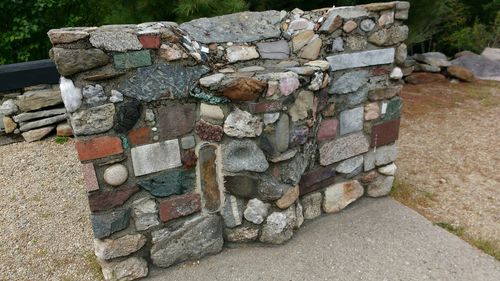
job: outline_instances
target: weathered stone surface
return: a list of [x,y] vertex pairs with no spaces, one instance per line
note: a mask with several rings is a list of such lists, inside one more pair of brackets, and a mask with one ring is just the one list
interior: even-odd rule
[[260,54],[261,58],[266,59],[288,59],[290,54],[290,49],[287,41],[285,40],[279,40],[281,41],[269,42],[265,42],[257,43],[257,47]]
[[107,97],[104,92],[104,90],[102,86],[98,84],[94,85],[88,85],[83,88],[82,93],[86,104],[94,106],[97,105],[105,103],[107,101]]
[[336,137],[338,125],[338,120],[336,119],[324,119],[320,124],[317,135],[317,140],[318,142],[322,142],[328,140],[330,140]]
[[188,260],[195,260],[207,255],[215,254],[221,251],[223,246],[222,223],[220,216],[214,215],[199,215],[185,221],[180,225],[152,232],[152,241],[153,245],[150,251],[151,260],[156,266],[163,267],[167,267]]
[[83,164],[81,165],[81,169],[84,181],[84,185],[87,192],[90,192],[99,190],[99,185],[95,171],[93,163],[86,163],[88,164]]
[[121,134],[125,134],[133,128],[139,119],[141,115],[142,107],[140,102],[136,100],[131,100],[121,105],[118,110],[116,117],[114,128],[115,132]]
[[138,50],[142,49],[142,45],[135,34],[132,33],[113,30],[114,31],[98,31],[90,33],[90,42],[94,47],[107,50],[112,51],[124,52],[128,50]]
[[380,30],[371,34],[368,38],[368,42],[369,42],[378,46],[389,46],[397,44],[402,42],[406,40],[408,36],[409,30],[407,26],[404,25],[400,26],[393,26],[389,28]]
[[263,202],[258,199],[255,198],[250,200],[249,201],[244,211],[244,216],[246,220],[251,222],[255,224],[261,224],[266,218],[267,217],[270,206],[270,204],[266,203]]
[[356,180],[352,180],[354,181],[350,181],[336,184],[329,187],[325,190],[325,196],[323,202],[323,208],[324,212],[329,213],[333,213],[338,212],[343,209],[356,200],[362,196],[364,192],[364,187]]
[[299,67],[295,66],[297,67],[291,67],[287,68],[288,70],[293,72],[299,75],[308,76],[310,76],[314,74],[316,70],[315,68],[308,66],[303,66]]
[[387,10],[394,9],[397,2],[388,2],[384,3],[373,3],[362,5],[362,7],[369,11],[373,12],[377,12]]
[[159,99],[163,97],[178,98],[187,97],[202,75],[208,72],[208,68],[200,65],[192,67],[188,67],[178,64],[167,64],[161,62],[153,66],[139,68],[136,74],[118,85],[118,90],[126,96],[138,99],[138,100],[148,102]]
[[342,26],[343,22],[342,17],[338,15],[334,16],[336,17],[329,16],[325,21],[319,30],[321,32],[330,34],[332,33]]
[[390,193],[394,181],[394,177],[392,176],[378,176],[376,180],[370,184],[368,186],[367,191],[367,195],[370,197],[381,197],[386,196]]
[[316,37],[314,31],[310,30],[306,30],[300,32],[292,38],[292,42],[293,50],[296,53],[309,43],[318,38],[317,34]]
[[108,156],[115,155],[123,153],[123,149],[121,141],[119,137],[101,136],[103,137],[98,137],[87,140],[77,140],[75,143],[75,147],[77,151],[80,161],[95,160],[93,159],[103,158]]
[[307,220],[316,218],[320,216],[321,215],[322,195],[320,192],[315,192],[317,193],[313,193],[303,196],[300,200],[300,204],[302,205],[303,209],[303,215],[304,219],[308,219]]
[[295,206],[296,214],[296,223],[294,227],[294,229],[299,229],[302,225],[304,221],[303,208],[299,201],[298,200]]
[[225,189],[235,196],[245,198],[252,198],[257,196],[257,185],[259,184],[259,180],[256,176],[246,175],[235,175],[231,176],[227,174],[224,178],[224,183]]
[[56,105],[62,103],[61,92],[56,90],[48,89],[44,89],[46,90],[30,91],[26,92],[22,95],[18,96],[15,101],[16,105],[20,108],[18,109],[23,112],[37,110],[42,108],[51,106]]
[[114,121],[115,109],[114,105],[111,103],[100,106],[94,107],[76,112],[70,115],[70,121],[75,135],[90,135],[97,134],[105,132],[109,130],[113,127]]
[[90,74],[83,74],[82,80],[83,79],[89,81],[98,81],[110,79],[118,77],[123,75],[126,73],[123,71],[117,71],[116,69],[109,67],[110,68],[100,71],[93,72]]
[[365,121],[369,121],[377,119],[380,117],[380,108],[377,102],[372,102],[374,103],[369,103],[365,105],[364,110],[364,117]]
[[130,209],[118,209],[108,213],[91,214],[91,219],[94,237],[99,239],[107,237],[111,234],[126,228],[129,223],[130,213]]
[[195,167],[197,163],[198,158],[195,153],[194,150],[186,150],[182,152],[181,160],[185,169],[189,169]]
[[280,115],[280,113],[278,112],[274,113],[267,113],[263,115],[263,119],[264,125],[268,125],[273,124],[279,119]]
[[353,109],[342,111],[340,114],[340,135],[345,135],[351,133],[360,131],[363,129],[364,115],[364,109],[362,106]]
[[159,36],[151,35],[141,35],[143,36],[139,36],[139,40],[143,47],[143,48],[150,49],[156,49],[160,48],[161,40]]
[[18,108],[14,101],[11,99],[10,99],[3,102],[1,107],[0,108],[0,113],[1,113],[6,116],[10,116],[18,112]]
[[361,17],[368,16],[368,12],[365,8],[358,6],[354,6],[352,7],[340,7],[331,9],[327,19],[325,21],[319,31],[324,32],[328,32],[330,33],[334,31],[331,27],[332,27],[332,23],[335,22],[336,18],[339,17],[343,19],[349,19]]
[[496,61],[500,61],[500,49],[498,48],[496,48],[486,47],[481,54],[481,56],[485,57],[488,59]]
[[230,228],[226,228],[224,232],[225,238],[226,241],[231,242],[241,243],[254,241],[257,240],[259,233],[259,229],[258,227],[248,226],[240,226],[242,227]]
[[397,119],[390,121],[372,126],[371,137],[371,146],[376,147],[390,144],[397,140],[399,135],[400,119]]
[[197,135],[203,140],[206,141],[214,142],[218,142],[222,140],[224,133],[223,128],[222,126],[214,125],[201,119],[199,122],[197,122],[195,130]]
[[304,59],[311,60],[316,60],[318,57],[321,50],[322,45],[322,41],[320,38],[316,38],[311,41],[303,48],[301,50],[299,56]]
[[395,14],[394,10],[386,10],[381,12],[381,15],[378,20],[378,25],[381,27],[386,27],[394,23],[394,18]]
[[196,115],[196,104],[192,103],[186,103],[182,104],[171,104],[163,106],[158,109],[158,126],[160,133],[160,137],[164,139],[169,139],[174,138],[185,135],[193,130],[195,125]]
[[233,81],[222,91],[222,95],[234,101],[246,101],[255,100],[259,98],[263,93],[266,88],[267,83],[251,78],[240,78]]
[[360,88],[365,85],[368,79],[368,71],[359,71],[349,72],[343,75],[337,80],[333,83],[329,92],[335,94],[345,94],[357,91]]
[[387,102],[386,109],[386,110],[382,118],[385,121],[397,119],[401,118],[400,117],[401,112],[402,108],[402,102],[400,98],[396,97]]
[[5,116],[1,119],[3,119],[3,126],[5,133],[9,134],[14,132],[17,127],[17,125],[12,118]]
[[352,51],[360,51],[366,49],[368,45],[368,43],[365,37],[361,35],[351,35],[346,38],[346,47]]
[[281,209],[285,209],[289,207],[296,202],[299,196],[300,191],[298,185],[297,185],[293,187],[290,187],[286,190],[281,198],[275,202],[276,206]]
[[282,183],[272,176],[267,174],[263,174],[260,178],[258,185],[256,186],[257,194],[259,198],[265,201],[271,201],[278,200],[283,194],[284,190],[286,190],[290,187],[287,185]]
[[145,189],[152,195],[156,197],[167,197],[171,195],[179,195],[184,194],[193,190],[195,185],[195,176],[194,172],[190,170],[180,169],[171,169],[164,172],[149,179],[139,180],[137,184],[141,187]]
[[344,32],[349,33],[356,29],[358,26],[356,22],[352,20],[348,20],[350,21],[345,22],[343,26],[343,28]]
[[142,258],[138,257],[130,257],[126,259],[121,261],[105,261],[99,260],[99,263],[102,269],[104,279],[107,281],[128,281],[135,280],[142,277],[146,277],[148,274],[148,265],[147,261]]
[[448,60],[448,58],[444,54],[437,52],[430,52],[428,53],[418,54],[414,54],[413,57],[415,60],[435,67],[447,67],[451,65],[451,64]]
[[188,194],[179,196],[172,196],[165,200],[160,202],[159,207],[159,216],[161,221],[164,222],[170,221],[174,219],[186,216],[197,212],[201,210],[201,198],[199,194],[195,193]]
[[62,114],[60,115],[59,115],[34,121],[33,121],[26,123],[21,123],[20,126],[19,130],[22,132],[28,131],[33,129],[50,125],[61,122],[66,120],[66,114]]
[[274,212],[266,218],[266,222],[262,228],[262,232],[259,241],[266,243],[275,244],[282,244],[290,239],[293,235],[293,229],[296,223],[295,207],[293,206],[283,212]]
[[333,71],[362,67],[377,65],[390,64],[394,62],[394,58],[395,52],[394,48],[388,48],[386,49],[372,50],[360,52],[330,56],[326,58],[330,64],[332,72]]
[[244,201],[232,195],[227,195],[225,198],[225,203],[223,208],[221,212],[222,218],[223,216],[225,226],[231,228],[241,225],[243,221],[243,215]]
[[369,32],[373,30],[375,26],[375,22],[371,19],[368,18],[361,21],[360,26],[361,30],[366,31],[364,32]]
[[162,44],[158,52],[160,57],[168,61],[173,61],[178,60],[182,58],[186,58],[188,57],[186,53],[176,45],[170,46],[163,44]]
[[360,154],[367,152],[369,148],[369,144],[367,138],[360,132],[345,136],[329,142],[326,142],[320,146],[320,164],[324,166],[347,159]]
[[333,40],[331,48],[331,52],[335,53],[339,52],[343,52],[344,50],[344,42],[342,38],[343,37],[338,37]]
[[139,128],[131,130],[127,135],[128,142],[133,145],[141,145],[149,143],[151,138],[151,128],[147,127],[142,127],[144,128]]
[[405,81],[410,84],[424,84],[440,82],[447,82],[447,80],[445,76],[441,74],[437,73],[433,73],[417,72],[418,73],[413,73],[405,78]]
[[329,185],[333,183],[335,179],[335,168],[331,167],[320,167],[306,173],[301,176],[299,186],[300,190],[300,194],[303,195]]
[[395,60],[396,64],[401,65],[403,65],[405,62],[407,58],[407,45],[403,43],[401,43],[396,49]]
[[18,115],[13,116],[13,120],[18,123],[46,117],[49,117],[66,113],[66,110],[63,108],[57,108],[59,109],[42,110],[44,111],[28,112],[22,113]]
[[135,147],[131,149],[131,153],[135,176],[139,176],[157,172],[172,168],[178,167],[182,165],[178,140],[175,139],[167,141]]
[[342,161],[335,169],[338,173],[346,174],[350,174],[363,165],[363,155],[360,155],[355,157]]
[[214,74],[207,76],[204,77],[199,80],[201,86],[209,88],[216,88],[216,86],[218,86],[224,77],[225,75],[222,73],[217,73],[215,74]]
[[298,126],[293,126],[290,133],[290,142],[289,147],[292,147],[305,144],[309,136],[309,128],[305,125],[302,125]]
[[229,115],[226,119],[224,125],[224,132],[228,135],[234,137],[240,138],[249,137],[254,137],[259,136],[262,132],[263,124],[260,118],[249,113],[245,111],[235,108]]
[[257,145],[253,141],[249,140],[234,140],[223,146],[223,166],[225,171],[232,172],[248,171],[259,172],[264,172],[269,166],[264,154]]
[[229,63],[232,63],[240,61],[245,61],[254,59],[259,58],[259,54],[254,46],[231,46],[226,49],[226,56]]
[[390,74],[390,78],[394,80],[398,80],[403,78],[403,72],[401,68],[397,67],[395,67]]
[[308,87],[309,90],[314,91],[318,91],[323,86],[324,74],[323,72],[315,72]]
[[116,69],[125,69],[143,67],[152,65],[151,55],[149,50],[141,50],[143,51],[138,51],[123,53],[118,53],[113,56],[114,65]]
[[397,170],[397,167],[395,163],[394,163],[389,164],[389,165],[378,168],[378,172],[384,175],[390,176],[394,176]]
[[146,230],[159,224],[158,216],[158,212],[155,200],[148,198],[140,198],[142,199],[135,200],[132,205],[133,207],[132,211],[133,213],[136,230],[140,231]]
[[79,109],[82,103],[83,95],[82,97],[82,92],[80,88],[76,88],[71,80],[61,76],[60,81],[60,87],[61,97],[65,106],[66,110],[70,113],[72,113]]
[[137,234],[133,235],[126,235],[122,237],[115,239],[103,239],[105,240],[94,239],[94,244],[95,254],[99,259],[103,260],[107,260],[119,257],[127,256],[137,251],[142,248],[145,244],[147,240],[145,236],[141,234]]
[[118,186],[126,182],[128,178],[128,169],[122,164],[115,164],[110,166],[104,171],[103,177],[106,183],[112,186]]
[[287,96],[291,94],[300,87],[300,83],[297,74],[292,72],[287,72],[286,76],[280,78],[279,83],[279,89],[282,95]]
[[61,28],[59,29],[52,29],[47,32],[47,34],[50,40],[53,45],[58,44],[63,44],[70,43],[89,37],[89,33],[84,29],[86,28]]
[[110,102],[115,103],[122,102],[123,100],[123,94],[120,92],[115,90],[111,90],[111,97],[109,99]]
[[198,153],[199,157],[199,168],[200,186],[202,193],[203,204],[204,208],[210,212],[218,211],[221,205],[221,191],[220,193],[217,177],[218,177],[217,168],[217,157],[216,152],[217,146],[213,145],[205,145],[200,148]]
[[37,129],[22,133],[23,138],[28,142],[32,142],[37,141],[43,138],[49,134],[55,127],[53,126],[48,126],[50,127],[46,127],[38,129]]
[[190,149],[195,147],[196,145],[196,141],[194,137],[194,136],[191,135],[189,136],[184,137],[180,140],[182,149]]
[[131,196],[139,191],[139,188],[135,186],[131,187],[127,187],[119,188],[115,190],[102,192],[98,193],[94,193],[90,194],[88,198],[90,210],[93,212],[97,212],[114,208],[123,205]]
[[375,166],[381,166],[386,165],[395,161],[399,152],[398,146],[395,144],[390,145],[379,147],[375,150],[371,150],[364,155],[364,170],[369,171],[375,168]]
[[280,26],[281,17],[279,11],[266,11],[262,12],[246,12],[238,13],[215,17],[209,19],[205,18],[197,19],[180,25],[180,28],[186,31],[197,41],[204,43],[235,42],[250,42],[265,39],[279,37],[281,33]]
[[314,104],[314,96],[313,92],[304,90],[299,93],[295,102],[292,106],[289,111],[292,121],[295,122],[304,119],[308,117],[310,111],[312,111]]
[[469,82],[473,82],[475,79],[474,73],[470,70],[464,67],[453,65],[447,68],[447,70],[448,74],[463,81]]
[[74,49],[52,48],[51,51],[53,55],[52,57],[55,63],[59,73],[64,76],[68,76],[76,73],[91,69],[108,64],[110,58],[102,50],[98,49]]
[[382,100],[389,99],[395,96],[399,95],[402,89],[402,86],[390,86],[392,87],[382,88],[376,88],[369,91],[369,97],[370,101],[377,101]]

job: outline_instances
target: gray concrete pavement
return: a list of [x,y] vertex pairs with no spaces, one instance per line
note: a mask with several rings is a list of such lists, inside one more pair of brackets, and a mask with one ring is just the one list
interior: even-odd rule
[[316,280],[447,280],[500,281],[500,263],[457,237],[434,225],[412,210],[389,198],[375,199],[363,198],[339,214],[326,216],[309,222],[298,231],[290,242],[285,245],[276,247],[260,247],[256,245],[234,249],[226,249],[220,254],[203,259],[196,263],[185,263],[169,269],[153,269],[148,280],[163,281],[169,280],[254,281],[280,280],[278,281]]

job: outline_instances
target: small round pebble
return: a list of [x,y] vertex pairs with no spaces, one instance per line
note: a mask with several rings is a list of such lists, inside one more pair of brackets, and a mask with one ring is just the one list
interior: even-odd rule
[[126,167],[124,165],[120,164],[114,164],[107,168],[104,173],[104,179],[107,184],[114,186],[118,186],[126,182],[126,181],[128,177],[128,171]]

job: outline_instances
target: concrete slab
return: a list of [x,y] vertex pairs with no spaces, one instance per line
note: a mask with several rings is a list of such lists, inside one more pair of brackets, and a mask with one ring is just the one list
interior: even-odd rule
[[276,247],[261,247],[254,245],[242,248],[224,250],[221,254],[194,262],[185,263],[169,269],[152,269],[149,280],[161,281],[166,280],[215,280],[219,281],[258,280],[380,280],[500,280],[500,262],[478,250],[457,237],[436,226],[417,213],[390,198],[373,199],[363,198],[337,215],[329,215],[313,221],[302,227],[291,241],[285,245]]

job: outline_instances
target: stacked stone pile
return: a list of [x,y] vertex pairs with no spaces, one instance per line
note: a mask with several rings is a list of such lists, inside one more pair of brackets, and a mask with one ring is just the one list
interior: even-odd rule
[[0,114],[2,118],[0,129],[7,135],[16,134],[21,134],[25,141],[30,142],[40,140],[55,130],[59,136],[72,136],[71,128],[67,122],[67,116],[60,93],[59,85],[39,85],[25,88],[20,93],[9,93],[4,95],[0,102]]
[[351,7],[324,9],[307,12],[296,9],[292,11],[247,12],[196,20],[179,25],[169,22],[52,30],[48,34],[54,46],[50,52],[61,75],[61,94],[77,139],[76,146],[83,168],[89,202],[97,256],[106,280],[130,280],[148,275],[148,266],[166,267],[221,251],[224,243],[258,242],[279,245],[289,240],[304,221],[328,213],[337,213],[362,196],[380,197],[390,193],[396,170],[397,144],[402,103],[398,95],[402,86],[402,66],[406,59],[406,47],[402,42],[407,38],[408,28],[402,23],[408,16],[409,3],[405,2],[390,2]]

